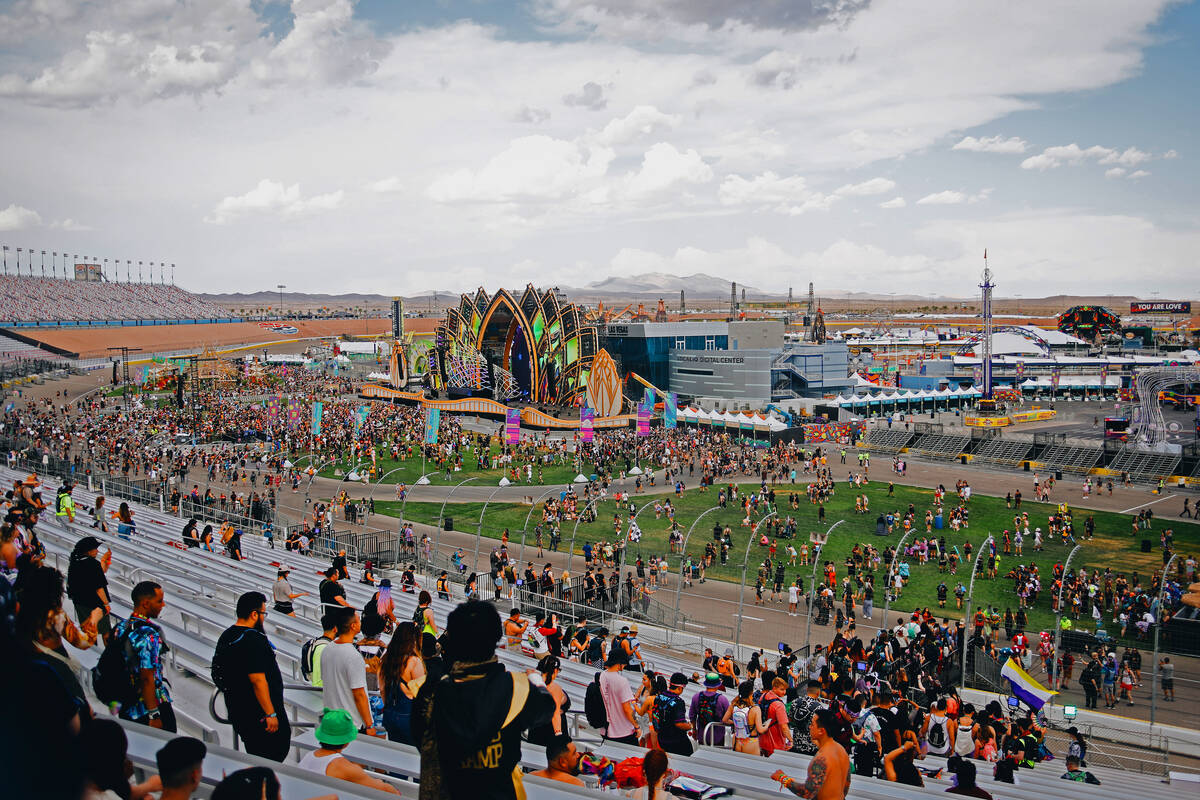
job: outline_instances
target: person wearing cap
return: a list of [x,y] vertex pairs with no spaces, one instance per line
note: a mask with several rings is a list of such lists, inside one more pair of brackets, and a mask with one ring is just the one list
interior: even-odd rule
[[272,591],[275,611],[290,616],[296,616],[292,600],[309,594],[306,592],[295,592],[288,579],[291,569],[286,566],[281,566],[277,573],[277,579],[273,586]]
[[342,709],[325,708],[318,725],[314,730],[314,737],[319,744],[318,748],[305,754],[297,765],[301,769],[393,794],[401,794],[396,787],[370,774],[361,766],[342,755],[342,750],[357,738],[358,731],[349,713]]
[[676,672],[671,676],[667,692],[656,694],[651,720],[658,744],[665,752],[683,756],[690,756],[693,752],[693,746],[688,735],[693,726],[688,720],[687,707],[680,695],[687,684],[687,677],[681,672]]
[[77,542],[71,553],[67,576],[68,580],[68,594],[74,605],[77,619],[81,625],[89,624],[99,630],[101,621],[110,613],[110,602],[106,572],[111,564],[112,554],[110,549],[102,558],[98,558],[100,542],[95,536],[84,536]]
[[182,736],[169,741],[156,752],[156,763],[162,788],[159,800],[189,800],[198,787],[202,779],[202,763],[207,753],[206,745],[201,741],[192,737]]
[[634,671],[640,671],[645,669],[645,661],[640,651],[640,643],[638,639],[638,627],[635,622],[629,626],[628,632],[629,636],[625,639],[625,646],[630,659],[627,669]]
[[720,675],[710,672],[705,675],[703,683],[705,689],[693,696],[690,705],[688,718],[692,725],[692,732],[697,741],[719,747],[724,747],[725,730],[723,725],[718,725],[713,731],[710,741],[705,742],[704,737],[709,724],[723,720],[731,702],[723,693],[723,682]]
[[720,675],[725,688],[730,689],[736,687],[736,681],[739,670],[734,660],[734,652],[732,648],[727,648],[724,652],[723,657],[717,661],[716,668],[716,672]]
[[276,761],[283,761],[290,749],[291,730],[283,702],[283,683],[274,650],[264,631],[266,597],[262,593],[253,591],[242,594],[237,601],[235,623],[221,634],[216,643],[212,664],[213,682],[223,691],[230,721],[247,752]]

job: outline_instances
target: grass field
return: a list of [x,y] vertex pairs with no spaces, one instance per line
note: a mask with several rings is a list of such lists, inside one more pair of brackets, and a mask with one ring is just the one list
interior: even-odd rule
[[[464,463],[461,470],[452,472],[449,480],[443,467],[440,471],[436,463],[427,461],[423,463],[418,453],[415,457],[394,460],[389,457],[379,457],[376,463],[376,472],[370,481],[392,484],[402,482],[412,485],[422,474],[422,467],[432,483],[439,485],[454,485],[468,478],[476,478],[472,484],[497,486],[502,477],[513,478],[506,470],[496,469],[479,470],[475,468],[476,458],[470,447],[463,454]],[[584,461],[582,470],[576,470],[573,463],[545,465],[541,467],[541,482],[549,486],[569,483],[581,472],[588,476],[594,473],[594,464]],[[335,469],[345,473],[356,465],[356,461],[344,460],[336,464],[325,467],[319,472],[322,477],[336,478]],[[520,476],[514,483],[527,486],[524,466],[529,461],[520,459],[515,462]],[[531,491],[539,488],[538,466],[534,465],[531,487]],[[500,446],[492,443],[491,448],[493,452],[500,452]],[[370,468],[369,459],[362,468]],[[544,487],[534,495],[545,491]]]
[[[1019,563],[1037,563],[1044,587],[1036,607],[1028,613],[1032,629],[1052,628],[1049,589],[1053,564],[1064,561],[1071,547],[1046,538],[1044,552],[1032,552],[1032,537],[1026,540],[1023,557],[1002,555],[1002,531],[1012,528],[1014,512],[1006,507],[1005,498],[972,494],[969,529],[933,531],[946,536],[947,546],[961,548],[969,540],[977,553],[989,534],[994,534],[1001,554],[997,580],[977,579],[974,603],[1016,609],[1017,600],[1012,581],[1002,575]],[[1131,535],[1131,516],[1115,513],[1074,509],[1076,536],[1081,537],[1086,516],[1095,517],[1095,537],[1085,543],[1071,566],[1111,567],[1114,572],[1138,573],[1147,587],[1150,573],[1162,565],[1159,536],[1163,528],[1171,528],[1180,557],[1200,551],[1200,525],[1169,519],[1154,519],[1150,530]],[[834,497],[826,505],[826,527],[839,520],[845,520],[832,534],[822,556],[837,564],[839,580],[846,573],[842,563],[856,543],[871,544],[880,550],[899,541],[900,532],[884,538],[875,535],[876,516],[883,511],[905,511],[910,503],[916,507],[919,527],[909,542],[924,534],[924,511],[932,506],[933,490],[897,485],[889,498],[887,482],[873,482],[864,490],[870,499],[870,514],[854,513],[855,488],[839,483]],[[687,553],[699,558],[709,540],[714,522],[732,527],[734,544],[727,566],[714,565],[707,576],[739,582],[750,530],[741,526],[742,513],[731,504],[729,508],[712,512],[699,522],[687,543]],[[936,587],[943,578],[950,590],[946,613],[955,617],[953,589],[957,580],[969,585],[970,566],[960,565],[957,576],[940,574],[936,561],[920,566],[911,562],[909,582],[896,606],[905,610],[928,605],[936,610]],[[492,503],[488,508],[482,533],[496,539],[507,526],[511,542],[519,543],[528,505]],[[630,546],[628,561],[642,555],[667,553],[668,519],[655,520],[652,507],[638,517],[643,540]],[[676,517],[686,531],[699,514],[716,504],[717,494],[693,489],[671,498],[676,508]],[[612,540],[615,505],[611,499],[600,503],[596,522],[579,525],[574,547],[577,554],[585,541]],[[776,490],[780,516],[792,515],[798,522],[797,550],[810,531],[817,529],[817,507],[808,503],[802,492],[799,511],[789,511],[785,486]],[[445,514],[454,518],[456,530],[473,532],[481,512],[482,503],[450,503]],[[435,524],[441,503],[409,502],[404,516],[409,520]],[[1021,509],[1029,513],[1031,526],[1047,530],[1047,516],[1055,511],[1054,505],[1024,502]],[[747,582],[753,584],[757,566],[766,555],[765,548],[751,544]],[[787,569],[787,581],[803,575],[806,586],[812,568],[798,566]],[[377,513],[398,515],[399,502],[376,502]],[[877,607],[883,607],[882,565],[875,578]],[[562,526],[564,552],[570,546],[574,522]],[[1139,551],[1142,537],[1153,541],[1150,554]],[[958,501],[952,493],[944,501],[947,513]],[[638,509],[655,497],[634,496]],[[668,557],[673,569],[679,568],[678,556]],[[541,515],[535,510],[530,522],[530,531]],[[1055,493],[1065,500],[1064,489]],[[1091,629],[1090,619],[1082,626]]]

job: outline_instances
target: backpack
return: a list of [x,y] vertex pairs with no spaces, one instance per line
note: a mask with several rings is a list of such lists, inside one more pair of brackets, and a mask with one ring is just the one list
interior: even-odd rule
[[683,701],[675,694],[668,692],[656,696],[652,713],[654,726],[661,739],[663,731],[672,732],[679,732],[675,725],[678,720],[676,709]]
[[588,645],[586,657],[589,663],[597,662],[603,658],[603,641],[597,636],[593,636]]
[[107,705],[117,704],[124,705],[137,701],[137,694],[133,679],[132,664],[137,663],[129,633],[132,627],[126,626],[118,637],[105,647],[96,666],[92,668],[92,686],[99,700]]
[[639,757],[628,757],[617,763],[614,768],[613,777],[619,789],[646,787],[646,782],[643,763],[643,759]]
[[783,700],[777,697],[774,698],[768,699],[763,698],[758,700],[758,704],[764,724],[769,724],[772,720],[769,710],[774,702],[783,702]]
[[425,611],[427,607],[418,607],[414,612],[412,619],[413,624],[417,627],[418,632],[423,632],[426,624]]
[[305,681],[311,683],[315,670],[316,646],[323,641],[327,642],[331,641],[322,635],[308,640],[303,644],[301,650],[300,667],[302,675]]
[[945,747],[947,741],[946,734],[946,725],[945,718],[932,718],[926,734],[926,739],[929,746],[930,750],[940,750]]
[[697,705],[695,731],[697,739],[701,741],[709,724],[717,720],[718,695],[716,693],[700,692],[696,701]]
[[595,730],[606,730],[608,726],[608,718],[599,683],[599,672],[596,677],[587,687],[585,692],[584,713],[589,726]]

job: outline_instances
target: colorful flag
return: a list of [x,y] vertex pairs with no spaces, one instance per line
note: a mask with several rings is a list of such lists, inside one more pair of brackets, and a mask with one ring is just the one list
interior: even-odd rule
[[440,421],[440,409],[430,407],[426,409],[425,430],[425,435],[424,440],[426,444],[436,444],[438,440],[438,436]]
[[1034,711],[1040,710],[1045,703],[1058,692],[1046,689],[1027,673],[1014,658],[1010,658],[1001,670],[1001,677],[1008,680],[1013,695]]
[[1023,378],[1025,371],[1025,363],[1022,361],[1018,361],[1015,368],[1017,378]]
[[1105,366],[1101,367],[1099,381],[1100,387],[1103,391],[1107,384],[1108,368],[1106,364]]
[[656,392],[654,388],[650,387],[644,387],[644,394],[643,403],[653,410],[656,398]]
[[639,437],[645,437],[649,435],[649,427],[652,406],[643,403],[638,405],[637,410],[637,426],[636,435]]
[[1056,392],[1059,387],[1060,383],[1060,370],[1056,368],[1052,371],[1051,382],[1051,386],[1052,392]]
[[973,380],[976,385],[981,385],[983,377],[983,373],[982,366],[977,366],[973,368]]
[[299,402],[290,399],[287,404],[287,419],[289,428],[294,428],[299,426],[302,418],[302,408]]
[[677,393],[673,392],[667,392],[664,397],[664,427],[668,429],[673,429],[677,427],[677,416],[678,412],[677,401]]
[[321,424],[323,413],[323,403],[320,401],[314,401],[312,408],[312,416],[311,431],[314,436],[320,435],[321,431]]
[[505,425],[506,439],[507,444],[519,444],[520,438],[520,412],[516,409],[509,408],[506,411]]
[[594,423],[595,413],[593,409],[589,407],[585,407],[581,411],[580,420],[581,441],[588,443],[594,441]]
[[355,416],[355,425],[354,432],[356,438],[358,436],[369,414],[370,408],[366,404],[357,409]]

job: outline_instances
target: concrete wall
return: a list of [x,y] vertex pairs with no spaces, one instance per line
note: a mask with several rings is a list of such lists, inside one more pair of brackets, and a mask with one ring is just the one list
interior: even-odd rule
[[760,408],[770,403],[770,387],[771,365],[775,351],[766,349],[740,349],[735,351],[672,350],[669,357],[670,387],[682,397],[716,397],[748,403]]
[[784,342],[784,324],[782,320],[751,320],[728,322],[729,347],[734,350],[755,349],[781,349]]

